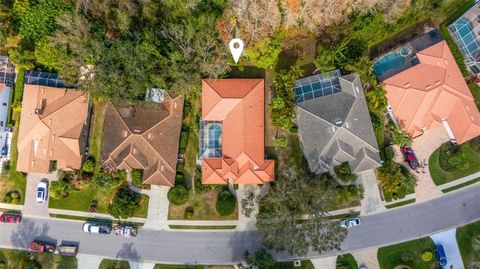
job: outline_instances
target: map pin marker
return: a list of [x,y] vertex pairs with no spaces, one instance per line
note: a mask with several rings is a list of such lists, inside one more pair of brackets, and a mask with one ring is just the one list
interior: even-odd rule
[[233,38],[229,43],[229,47],[235,63],[238,63],[238,61],[243,52],[244,44],[242,40],[238,38]]

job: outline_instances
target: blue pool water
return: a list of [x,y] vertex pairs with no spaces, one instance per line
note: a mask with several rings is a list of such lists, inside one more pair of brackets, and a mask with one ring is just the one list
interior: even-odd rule
[[373,65],[373,68],[375,73],[377,77],[381,77],[386,72],[392,69],[396,69],[401,67],[404,66],[405,62],[405,57],[402,56],[395,53],[391,53],[384,56]]
[[460,19],[459,21],[455,23],[455,28],[457,29],[457,33],[458,37],[461,41],[461,48],[464,52],[464,53],[469,55],[472,56],[476,55],[477,50],[479,50],[480,46],[475,37],[473,31],[471,24],[463,19]]
[[208,133],[208,145],[209,149],[214,150],[216,151],[221,150],[221,145],[220,140],[221,142],[221,136],[222,130],[220,125],[215,123],[209,126]]

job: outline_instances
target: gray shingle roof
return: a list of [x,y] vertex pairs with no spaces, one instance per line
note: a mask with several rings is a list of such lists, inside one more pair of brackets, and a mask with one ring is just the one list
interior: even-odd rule
[[343,162],[348,161],[352,170],[358,172],[380,166],[381,162],[377,145],[360,79],[355,73],[340,77],[341,92],[339,92],[297,103],[297,122],[303,151],[312,172],[322,173]]

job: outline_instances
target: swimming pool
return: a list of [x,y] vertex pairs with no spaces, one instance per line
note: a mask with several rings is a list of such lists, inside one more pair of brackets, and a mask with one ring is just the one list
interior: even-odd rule
[[216,123],[213,123],[209,126],[208,131],[208,148],[216,152],[221,151],[221,137],[222,129],[220,125]]
[[390,70],[399,68],[405,65],[405,61],[406,61],[405,57],[395,53],[391,53],[384,56],[373,65],[374,73],[375,73],[377,77],[382,77],[386,72]]
[[477,52],[480,48],[480,46],[474,34],[471,24],[467,21],[462,18],[455,23],[454,26],[456,29],[456,34],[460,42],[460,46],[464,53],[476,60],[477,60],[478,56],[478,52]]

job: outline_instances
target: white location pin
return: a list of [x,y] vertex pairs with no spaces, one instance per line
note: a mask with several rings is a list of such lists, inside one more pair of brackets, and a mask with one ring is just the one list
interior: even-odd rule
[[242,40],[238,38],[233,38],[229,43],[229,47],[235,63],[238,63],[238,61],[243,52],[244,44]]

